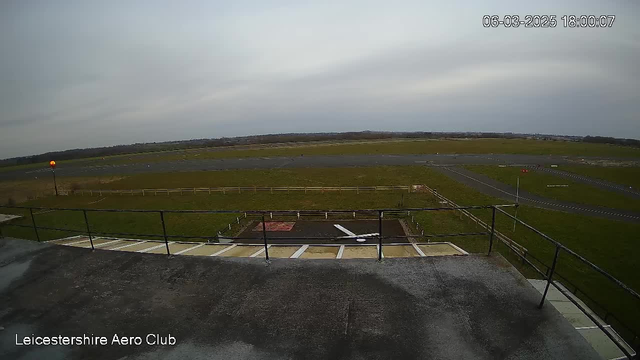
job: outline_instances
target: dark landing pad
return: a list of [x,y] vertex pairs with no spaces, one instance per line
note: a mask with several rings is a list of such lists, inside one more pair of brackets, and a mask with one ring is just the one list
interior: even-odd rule
[[[357,242],[356,238],[340,239],[331,240],[331,238],[347,236],[347,234],[335,227],[334,224],[340,225],[352,232],[358,235],[375,233],[379,233],[379,224],[378,220],[325,220],[319,221],[301,220],[295,222],[295,225],[288,231],[267,231],[267,236],[269,244],[376,244],[378,241],[377,236],[367,237],[365,242]],[[261,224],[258,220],[246,228],[238,237],[243,238],[234,242],[238,243],[262,243],[263,236]],[[404,230],[398,219],[383,220],[383,229],[382,231],[384,236],[405,236]],[[390,243],[409,242],[405,238],[383,239],[383,243]],[[320,239],[302,239],[305,237],[316,237]],[[269,223],[267,220],[267,227],[269,228]]]

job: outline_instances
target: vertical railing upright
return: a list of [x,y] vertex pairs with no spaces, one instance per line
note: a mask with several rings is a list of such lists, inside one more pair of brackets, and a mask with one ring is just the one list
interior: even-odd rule
[[29,208],[30,213],[34,230],[36,237],[38,242],[40,242],[40,239],[36,224],[35,218],[33,213],[33,209],[31,208]]
[[556,248],[554,257],[549,273],[547,277],[547,283],[542,297],[540,303],[538,307],[542,309],[548,290],[550,285],[553,280],[553,276],[556,266],[560,249],[560,248],[559,244],[556,244]]
[[90,229],[87,215],[87,211],[84,209],[83,208],[83,213],[87,231],[89,238],[92,250],[96,250],[95,249],[93,241],[92,236]]
[[489,236],[489,246],[488,255],[490,255],[492,250],[493,243],[493,239],[495,234],[495,226],[496,210],[495,206],[492,206],[492,215],[491,230]]
[[382,236],[383,238],[382,229],[382,220],[383,212],[379,210],[378,212],[379,224],[378,244],[378,260],[381,261],[383,252],[382,251]]
[[172,255],[170,253],[168,242],[168,237],[167,235],[165,222],[164,215],[164,211],[160,211],[161,222],[162,222],[163,235],[165,243],[167,254],[168,256]]
[[265,216],[263,212],[262,217],[262,222],[263,236],[265,253],[265,257],[266,261],[269,261],[268,246],[267,234],[266,229]]

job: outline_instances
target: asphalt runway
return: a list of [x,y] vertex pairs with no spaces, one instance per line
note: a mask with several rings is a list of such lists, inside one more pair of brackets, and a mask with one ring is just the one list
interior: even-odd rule
[[[602,217],[616,220],[636,223],[640,222],[640,214],[632,211],[587,205],[561,201],[551,199],[527,192],[526,190],[519,190],[519,203],[535,207],[584,215]],[[487,195],[503,199],[512,202],[516,203],[516,188],[498,181],[492,179],[482,174],[479,174],[463,168],[455,167],[438,167],[437,170],[453,179]]]
[[532,167],[533,170],[538,171],[545,172],[553,175],[562,177],[606,190],[615,192],[627,196],[631,198],[640,199],[640,191],[626,186],[610,182],[605,180],[593,178],[569,172],[559,170],[551,168],[538,167]]
[[[609,160],[613,161],[622,159],[597,157],[583,157],[501,154],[482,154],[478,155],[470,154],[459,155],[443,154],[425,154],[421,155],[357,155],[323,156],[273,157],[225,159],[211,159],[127,164],[115,165],[100,165],[100,159],[90,165],[73,163],[67,165],[61,164],[56,168],[56,176],[88,176],[170,172],[246,169],[304,168],[313,167],[338,167],[396,165],[421,165],[446,166],[472,164],[490,164],[523,165],[578,164],[586,161]],[[39,169],[17,170],[0,172],[0,180],[11,180],[30,179],[43,176],[50,176],[50,169],[44,166]],[[623,159],[628,161],[633,159]]]

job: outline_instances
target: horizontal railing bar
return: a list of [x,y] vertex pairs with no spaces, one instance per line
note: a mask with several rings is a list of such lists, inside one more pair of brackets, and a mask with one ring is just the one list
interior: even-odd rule
[[497,210],[531,230],[541,236],[568,253],[572,255],[598,272],[631,294],[637,299],[640,300],[640,295],[632,289],[619,280],[588,260],[562,244],[538,230],[523,221],[508,213],[503,210],[498,208]]
[[240,214],[244,213],[251,214],[299,214],[348,213],[353,213],[380,212],[395,212],[418,211],[444,211],[468,209],[484,209],[491,208],[493,205],[483,205],[479,206],[442,207],[432,208],[409,208],[361,209],[337,209],[315,210],[175,210],[153,209],[107,209],[85,208],[64,208],[42,207],[6,206],[0,206],[2,208],[24,209],[43,210],[70,211],[114,212],[147,213],[156,213],[162,211],[166,213],[198,213],[221,214]]

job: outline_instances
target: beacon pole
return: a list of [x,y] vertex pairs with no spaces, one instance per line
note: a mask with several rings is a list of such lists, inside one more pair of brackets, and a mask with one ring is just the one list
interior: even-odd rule
[[55,195],[58,196],[57,181],[56,183],[55,169],[56,165],[55,161],[51,160],[49,164],[52,170],[53,178],[54,181]]

